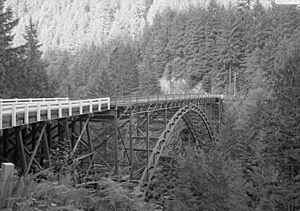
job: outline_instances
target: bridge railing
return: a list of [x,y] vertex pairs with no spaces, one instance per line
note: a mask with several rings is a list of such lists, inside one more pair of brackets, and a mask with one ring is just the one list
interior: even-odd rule
[[69,98],[40,98],[18,99],[0,99],[0,129],[17,126],[30,123],[60,118],[70,116],[101,111],[103,107],[109,111],[111,104],[122,105],[129,105],[137,103],[151,103],[167,101],[173,101],[206,98],[219,98],[223,99],[224,95],[208,94],[166,94],[164,95],[143,95],[127,96],[108,98],[104,98],[80,100],[69,100]]
[[[85,100],[62,100],[62,97],[61,100],[49,101],[45,101],[31,102],[33,101],[26,102],[4,103],[0,104],[0,129],[7,127],[12,127],[16,126],[30,123],[30,117],[35,120],[31,122],[36,122],[54,119],[75,115],[79,115],[87,113],[96,112],[102,111],[102,109],[110,110],[110,98],[89,99]],[[3,126],[4,121],[7,125]],[[21,118],[21,124],[19,121]]]
[[223,99],[224,97],[223,95],[213,94],[167,94],[163,95],[136,95],[122,96],[112,97],[111,102],[113,104],[122,105],[126,105],[142,103],[153,103],[157,102],[185,100],[192,99],[218,98]]
[[0,104],[7,104],[18,103],[35,102],[49,102],[56,101],[54,102],[63,101],[69,101],[69,98],[67,97],[63,98],[31,98],[17,99],[19,98],[11,99],[0,99]]

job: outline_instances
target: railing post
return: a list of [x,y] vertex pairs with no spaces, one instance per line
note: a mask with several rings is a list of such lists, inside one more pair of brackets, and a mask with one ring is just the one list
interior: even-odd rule
[[29,107],[27,102],[25,105],[25,112],[24,116],[25,114],[25,119],[24,120],[25,124],[28,124],[29,122]]
[[89,100],[89,112],[92,113],[93,111],[92,100]]
[[69,109],[68,108],[69,112],[69,116],[72,116],[72,105],[71,101],[68,101],[68,105]]
[[82,100],[80,100],[80,104],[79,113],[82,114],[83,113],[83,109]]
[[98,101],[98,111],[101,111],[101,98],[99,98]]
[[3,125],[3,117],[2,114],[3,116],[2,111],[2,102],[0,102],[0,129],[2,129]]
[[16,106],[14,103],[12,106],[12,126],[16,126]]
[[50,120],[51,120],[51,102],[48,102],[47,107],[47,119]]
[[37,106],[37,113],[36,111],[37,118],[38,123],[39,122],[41,118],[40,107],[40,103],[38,103]]
[[58,115],[60,119],[62,116],[62,102],[61,101],[58,103],[59,106]]

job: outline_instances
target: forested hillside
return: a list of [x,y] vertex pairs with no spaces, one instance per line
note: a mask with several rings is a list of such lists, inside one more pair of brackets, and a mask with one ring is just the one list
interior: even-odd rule
[[[137,87],[149,88],[153,92],[159,90],[181,92],[185,92],[197,86],[197,90],[208,92],[212,89],[219,92],[223,92],[229,76],[224,74],[231,69],[233,79],[234,73],[242,65],[241,73],[237,73],[237,81],[239,89],[245,79],[243,73],[246,68],[246,61],[256,46],[254,33],[258,33],[262,29],[271,33],[274,29],[265,29],[263,25],[277,13],[278,8],[267,12],[260,4],[255,6],[255,1],[242,1],[235,3],[220,0],[222,4],[206,1],[163,1],[159,0],[153,1],[144,0],[134,1],[89,1],[26,1],[8,0],[5,4],[11,7],[15,18],[19,18],[19,24],[11,31],[15,33],[14,46],[26,43],[23,34],[30,19],[36,25],[38,38],[41,44],[40,50],[44,52],[43,58],[48,62],[47,72],[50,76],[50,82],[55,95],[78,97],[88,97],[92,86],[91,94],[95,94],[95,90],[101,89],[103,77],[107,77],[111,79],[110,85],[104,82],[110,89],[117,90],[121,85],[115,85],[114,80],[123,81],[111,76],[118,71],[118,65],[121,64],[123,74],[141,81],[131,87],[120,88],[125,92],[137,91]],[[279,20],[272,20],[276,28]],[[101,94],[106,95],[103,89]]]
[[[237,3],[222,5],[213,0],[208,2],[175,0],[165,4],[161,1],[135,0],[129,1],[47,0],[43,1],[23,0],[1,0],[0,5],[0,98],[66,96],[77,98],[135,94],[172,93],[182,93],[186,92],[226,94],[231,100],[225,101],[222,129],[219,143],[207,154],[193,154],[182,163],[180,176],[174,192],[174,202],[160,202],[170,210],[300,210],[300,109],[300,7],[274,4],[269,7],[263,7],[259,1],[249,0],[238,0]],[[4,10],[4,2],[13,9]],[[12,32],[16,33],[14,41]]]

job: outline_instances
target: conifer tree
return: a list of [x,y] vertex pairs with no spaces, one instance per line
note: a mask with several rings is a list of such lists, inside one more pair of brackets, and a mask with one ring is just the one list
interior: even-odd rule
[[271,147],[279,174],[278,179],[279,192],[276,193],[278,202],[277,207],[282,210],[293,210],[300,206],[300,196],[299,192],[300,188],[300,147],[299,140],[300,134],[299,126],[300,114],[299,110],[300,92],[300,38],[300,32],[298,28],[298,31],[288,39],[281,41],[276,57],[274,80],[274,94],[275,98],[273,102],[275,106],[273,110],[273,117],[270,123],[275,126],[276,130],[272,133],[273,141]]
[[14,36],[12,34],[12,29],[18,24],[18,20],[13,20],[12,14],[12,10],[10,8],[4,9],[5,0],[1,0],[0,3],[0,63],[0,98],[9,97],[13,97],[22,96],[24,81],[23,73],[21,68],[22,66],[22,59],[23,47],[12,47],[12,44]]
[[25,29],[24,39],[26,40],[25,51],[24,55],[25,55],[25,69],[26,78],[28,85],[26,88],[27,89],[26,96],[29,97],[45,97],[49,95],[48,79],[46,71],[46,63],[41,59],[42,53],[40,49],[41,45],[39,42],[37,32],[37,27],[30,18],[29,25]]

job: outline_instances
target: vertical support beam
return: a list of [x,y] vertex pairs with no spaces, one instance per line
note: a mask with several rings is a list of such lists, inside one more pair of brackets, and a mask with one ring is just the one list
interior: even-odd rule
[[218,107],[218,132],[220,135],[221,131],[221,122],[222,108],[222,100],[221,99],[217,99],[219,100]]
[[211,102],[210,108],[211,112],[210,113],[210,122],[215,129],[213,122],[214,124],[214,119],[213,104],[213,100],[214,99],[210,98],[210,104]]
[[0,131],[3,127],[3,122],[2,109],[2,104],[0,101]]
[[231,95],[231,77],[232,79],[231,72],[231,64],[229,64],[229,83],[228,94]]
[[115,104],[115,118],[114,122],[115,126],[115,144],[114,161],[115,170],[114,168],[114,174],[117,175],[119,174],[119,170],[118,153],[118,113],[117,115],[118,111],[117,104]]
[[93,144],[90,137],[90,129],[89,122],[86,127],[87,138],[91,152],[94,152],[93,145]]
[[65,129],[65,133],[64,135],[67,140],[69,143],[69,148],[70,152],[71,152],[73,148],[73,144],[72,139],[70,135],[69,123],[67,118],[66,117],[64,124]]
[[[84,130],[86,129],[83,129],[83,121],[80,117],[79,125],[79,129],[80,133]],[[82,145],[77,146],[79,147],[79,151],[83,150],[82,149]],[[76,146],[76,143],[75,144]]]
[[[43,136],[43,148],[44,152],[45,156],[44,154],[45,161],[44,159],[45,165],[44,165],[47,169],[50,165],[50,151],[48,143],[46,131],[45,133],[44,131]],[[47,126],[46,127],[47,130],[48,125],[46,122]]]
[[64,123],[62,121],[64,120],[59,119],[57,120],[58,128],[58,133],[59,141],[62,142],[64,141],[64,135],[63,130],[64,132],[62,124]]
[[145,114],[147,115],[146,119],[147,117],[146,122],[146,140],[147,144],[146,142],[147,157],[147,162],[146,166],[147,170],[147,181],[149,181],[149,171],[148,166],[150,153],[149,152],[149,111]]
[[8,142],[8,129],[5,129],[3,132],[3,154],[4,158],[7,158],[7,150],[8,144],[7,146]]
[[31,136],[31,147],[33,151],[35,147],[35,139],[37,128],[37,126],[35,122],[31,127],[32,127]]
[[48,122],[46,127],[47,139],[49,148],[51,148],[51,142],[52,141],[51,137],[52,139],[51,134],[51,122]]
[[21,128],[17,128],[16,131],[16,137],[18,152],[21,162],[22,168],[22,172],[24,173],[26,171],[27,167],[26,157],[25,152],[23,139],[22,134],[22,130]]
[[130,108],[130,115],[129,130],[130,147],[130,167],[131,165],[130,172],[130,180],[134,179],[133,178],[133,146],[132,131],[133,133],[132,128],[132,123],[133,119],[132,114],[132,108]]
[[166,111],[168,111],[166,107],[164,115],[164,119],[165,129],[167,127],[168,121],[168,112]]
[[[75,134],[75,125],[76,123],[74,119],[73,119],[70,126],[71,126],[71,130],[72,134]],[[74,135],[71,135],[71,145],[72,149],[71,147],[70,152],[71,152],[73,148],[75,143],[75,139]]]

